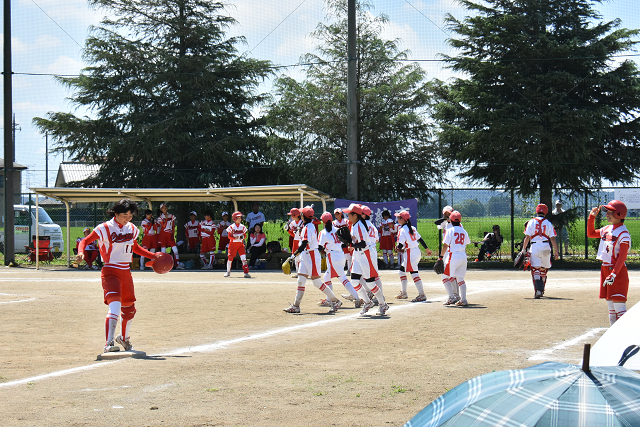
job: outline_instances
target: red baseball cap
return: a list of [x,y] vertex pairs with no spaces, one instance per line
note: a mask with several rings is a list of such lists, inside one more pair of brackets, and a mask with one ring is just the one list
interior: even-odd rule
[[548,209],[547,205],[543,204],[538,204],[536,207],[536,213],[542,213],[545,215],[547,215],[548,211]]
[[367,206],[365,205],[361,207],[364,215],[370,216],[372,213],[371,209]]
[[397,217],[400,217],[404,219],[404,220],[408,220],[410,219],[410,215],[408,211],[404,210],[400,212],[393,214]]
[[288,214],[287,215],[298,216],[302,215],[301,214],[300,210],[296,208],[292,208]]
[[310,207],[305,207],[302,209],[302,213],[305,217],[309,218],[312,218],[314,215],[314,210]]
[[457,221],[457,222],[461,221],[461,213],[458,211],[453,211],[450,215],[450,217],[449,217],[452,222]]
[[329,221],[333,220],[333,217],[331,213],[329,212],[324,212],[321,216],[321,220],[324,224],[325,223]]
[[344,209],[343,208],[343,212],[348,214],[351,213],[362,215],[363,211],[362,206],[358,204],[351,204],[348,208]]

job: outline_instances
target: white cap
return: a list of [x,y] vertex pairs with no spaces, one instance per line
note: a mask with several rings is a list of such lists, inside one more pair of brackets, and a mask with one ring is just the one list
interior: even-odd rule
[[190,215],[194,215],[197,216],[197,215],[196,211],[192,211],[191,210]]
[[228,212],[224,211],[225,212],[222,212],[221,216],[227,215],[228,217]]
[[560,204],[560,205],[564,204],[560,201],[562,200],[556,200],[555,203],[556,205]]
[[444,214],[446,212],[453,212],[453,208],[450,206],[448,205],[444,207],[442,213]]

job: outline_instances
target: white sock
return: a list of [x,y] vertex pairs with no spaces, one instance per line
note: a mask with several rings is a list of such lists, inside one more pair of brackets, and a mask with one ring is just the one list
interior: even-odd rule
[[383,253],[383,260],[386,266],[387,265],[389,264],[388,259],[388,255],[386,250],[384,250]]
[[176,262],[177,261],[179,260],[179,256],[177,247],[173,245],[172,250],[174,254]]
[[445,278],[447,279],[443,279],[443,284],[448,294],[450,299],[454,299],[454,295],[452,287],[452,282],[448,279],[450,278]]
[[386,302],[381,288],[374,284],[374,286],[371,290],[374,294],[378,300],[380,306],[383,306]]
[[343,276],[339,278],[341,280],[344,287],[346,288],[350,295],[354,297],[354,299],[358,300],[360,298],[357,292],[354,288],[350,281],[346,276]]
[[462,301],[466,301],[466,294],[467,288],[466,284],[464,280],[460,281],[459,280],[458,285],[459,289],[461,298]]
[[401,270],[399,270],[398,269],[401,283],[401,291],[403,294],[407,294],[407,290],[408,280],[405,272]]
[[424,291],[423,284],[419,275],[420,274],[416,272],[412,272],[411,275],[413,279],[415,285],[418,291],[419,295],[424,295]]
[[299,275],[298,277],[297,284],[298,284],[296,296],[294,303],[294,306],[299,307],[303,296],[305,291],[305,289],[306,277]]
[[327,297],[329,299],[334,302],[338,300],[337,299],[331,288],[325,284],[323,284],[321,279],[319,278],[315,278],[317,279],[312,279],[312,281],[313,285],[322,291]]
[[115,333],[118,321],[119,316],[121,311],[121,301],[114,301],[109,304],[109,309],[105,320],[106,338],[106,343],[113,341],[115,337]]
[[624,302],[614,302],[614,306],[616,313],[616,320],[620,319],[620,317],[626,313],[626,303]]
[[230,273],[232,264],[232,261],[229,261],[228,259],[227,264],[227,273]]
[[356,291],[359,297],[359,299],[362,299],[365,303],[369,303],[370,301],[370,297],[369,299],[368,293],[363,286],[359,283],[358,282],[354,288]]
[[617,318],[616,310],[614,304],[614,302],[610,300],[607,300],[607,302],[609,314],[610,325],[612,325],[616,322]]
[[145,257],[141,256],[140,258],[140,262],[139,269],[143,271],[145,268]]

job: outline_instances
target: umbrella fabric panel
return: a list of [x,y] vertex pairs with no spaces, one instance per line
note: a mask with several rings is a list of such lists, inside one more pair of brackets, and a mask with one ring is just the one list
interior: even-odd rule
[[623,425],[630,426],[640,426],[640,376],[634,372],[626,369],[627,368],[614,368],[622,372],[616,372],[611,368],[593,368],[590,375],[591,379],[611,407],[617,418],[621,420]]
[[559,378],[581,372],[576,366],[553,362],[547,362],[532,367],[519,370],[493,372],[472,379],[456,387],[435,400],[406,423],[405,427],[421,426],[430,427],[438,426],[452,417],[466,407],[495,394],[519,388],[528,384],[545,380],[551,378]]

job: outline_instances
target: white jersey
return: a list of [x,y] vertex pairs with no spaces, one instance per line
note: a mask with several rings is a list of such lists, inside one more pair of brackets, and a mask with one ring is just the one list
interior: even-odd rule
[[399,228],[397,242],[398,244],[402,244],[404,248],[419,248],[419,240],[421,239],[421,235],[417,232],[416,228],[412,226],[413,234],[411,234],[409,228],[407,224],[406,224]]
[[597,259],[601,260],[604,265],[612,265],[616,263],[620,252],[620,245],[623,243],[627,243],[631,248],[631,240],[629,232],[625,225],[621,223],[618,225],[609,225],[597,230],[600,234],[601,238],[597,255]]
[[381,236],[389,236],[393,235],[396,231],[396,225],[393,219],[390,218],[384,219],[381,224],[381,229],[382,231]]
[[444,239],[443,240],[443,244],[448,244],[448,252],[454,253],[459,252],[466,252],[466,246],[470,243],[470,239],[466,230],[460,226],[453,226],[448,229]]
[[243,224],[239,224],[233,223],[226,229],[227,234],[231,242],[244,242],[248,230]]
[[318,235],[314,225],[310,222],[303,226],[300,232],[300,238],[301,242],[307,240],[307,245],[305,248],[306,251],[309,251],[318,249]]
[[201,236],[204,238],[212,237],[213,236],[217,226],[213,220],[207,221],[208,220],[204,220],[199,222],[199,228]]
[[370,220],[366,220],[367,224],[367,225],[369,228],[370,234],[372,234],[372,236],[375,242],[374,244],[379,242],[379,234],[378,230]]
[[185,224],[185,228],[186,232],[188,238],[197,238],[199,237],[198,232],[199,221],[195,220],[197,221],[189,221],[189,222]]
[[139,229],[130,222],[122,226],[116,222],[114,218],[98,226],[94,230],[99,237],[98,244],[102,259],[106,266],[121,269],[128,270],[132,259],[133,252],[132,248],[139,235]]
[[352,225],[351,233],[353,244],[358,243],[364,241],[367,247],[377,244],[375,238],[376,238],[377,232],[374,233],[375,227],[369,227],[368,232],[367,230],[362,222],[359,221]]
[[556,235],[554,228],[550,221],[547,220],[542,217],[536,217],[528,221],[524,234],[528,235],[531,239],[531,242],[541,242],[548,241],[551,237],[555,237]]
[[454,226],[450,223],[451,222],[445,221],[444,222],[438,225],[437,226],[438,229],[442,230],[443,234],[443,239],[445,238],[448,230]]
[[291,220],[289,223],[289,230],[294,233],[294,240],[299,242],[300,243],[302,239],[301,238],[301,232],[304,225],[304,223],[301,218],[299,221]]
[[336,219],[332,221],[334,228],[338,229],[340,228],[349,227],[348,219],[344,218],[340,221],[339,221]]
[[218,230],[222,238],[223,237],[228,237],[228,233],[227,231],[228,227],[232,224],[228,221],[224,221],[223,219],[218,225]]
[[157,224],[156,224],[155,220],[150,220],[146,218],[142,220],[141,226],[143,227],[144,235],[151,236],[155,235],[156,233],[156,228]]
[[336,234],[336,228],[332,227],[332,229],[329,233],[326,228],[320,231],[319,238],[319,246],[324,247],[328,251],[343,252],[341,242],[338,238]]
[[158,219],[160,224],[161,224],[161,231],[167,233],[173,233],[175,222],[175,216],[169,213],[168,212],[166,216],[163,212]]

